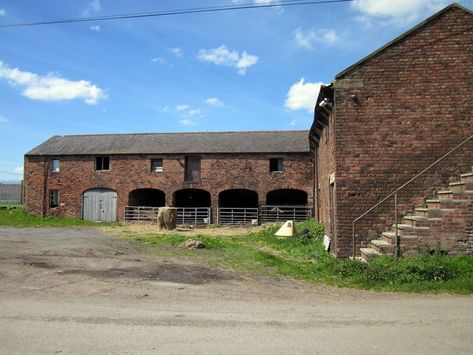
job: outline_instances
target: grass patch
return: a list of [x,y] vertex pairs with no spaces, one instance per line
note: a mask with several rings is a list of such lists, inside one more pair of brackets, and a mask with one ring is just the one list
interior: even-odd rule
[[[295,224],[299,234],[306,228],[309,232],[309,238],[278,238],[274,236],[278,226],[270,227],[258,232],[237,236],[202,236],[192,237],[181,235],[134,235],[130,232],[127,236],[139,242],[154,245],[156,253],[169,256],[186,256],[194,258],[209,265],[234,268],[244,272],[286,276],[316,282],[345,287],[352,287],[384,291],[468,293],[473,293],[473,256],[445,256],[438,254],[428,254],[396,260],[388,256],[376,258],[369,265],[361,262],[335,259],[323,249],[322,241],[324,233],[323,226],[312,221]],[[189,238],[200,239],[208,248],[201,250],[188,250],[177,246]]]
[[60,227],[83,226],[97,226],[97,223],[86,221],[76,218],[43,217],[31,215],[27,213],[21,208],[12,208],[8,209],[0,209],[0,226],[25,227]]

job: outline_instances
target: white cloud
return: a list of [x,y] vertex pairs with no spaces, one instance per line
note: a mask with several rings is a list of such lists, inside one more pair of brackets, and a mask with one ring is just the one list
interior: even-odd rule
[[178,58],[182,58],[183,56],[183,52],[181,48],[177,47],[175,48],[169,48],[169,52],[170,52]]
[[152,58],[151,61],[152,62],[160,64],[167,64],[167,60],[162,57],[155,57],[157,58]]
[[3,123],[7,123],[9,121],[6,117],[2,116],[0,116],[0,124]]
[[13,170],[13,172],[19,174],[23,174],[24,170],[23,166],[17,166],[19,167],[15,167]]
[[11,86],[25,86],[22,95],[33,100],[50,101],[57,101],[78,99],[82,99],[87,104],[91,105],[95,104],[100,100],[106,98],[104,91],[87,80],[72,81],[61,77],[56,74],[48,74],[44,76],[39,75],[26,71],[22,71],[17,68],[12,69],[0,61],[0,78],[6,79]]
[[193,121],[188,119],[183,119],[178,122],[183,126],[191,126],[197,124]]
[[199,50],[198,59],[204,62],[208,62],[219,65],[237,68],[240,75],[245,75],[247,69],[254,65],[258,62],[258,57],[254,55],[251,55],[244,51],[240,54],[239,52],[235,51],[231,51],[224,45],[219,46],[221,47],[210,49],[203,49]]
[[89,29],[94,32],[98,32],[97,33],[101,31],[101,27],[97,25],[92,25],[94,26],[90,26]]
[[172,68],[175,66],[168,61],[168,60],[162,57],[151,58],[151,62],[154,63],[161,65],[168,66],[166,67]]
[[180,123],[185,126],[194,125],[197,123],[193,119],[205,117],[205,114],[203,110],[199,108],[193,108],[189,105],[186,104],[176,105],[176,111],[178,111],[181,117]]
[[[253,3],[258,4],[266,4],[277,3],[280,1],[278,0],[253,0]],[[232,0],[233,3],[238,4],[242,4],[246,2],[245,0]]]
[[258,60],[258,57],[254,55],[251,55],[244,51],[236,65],[237,68],[239,69],[238,72],[241,75],[245,75],[246,71],[246,69],[256,64]]
[[201,109],[190,109],[192,110],[188,110],[187,113],[192,116],[202,116],[203,114]]
[[[448,0],[377,0],[355,0],[352,4],[353,8],[365,15],[386,20],[393,24],[403,24],[417,20],[422,15],[429,14],[445,6],[452,1]],[[368,23],[366,18],[361,17],[360,19],[367,23]]]
[[216,97],[211,97],[213,98],[209,98],[204,102],[207,104],[211,106],[219,107],[223,107],[224,105],[224,104],[221,100]]
[[220,46],[220,47],[212,49],[201,49],[199,52],[198,58],[202,61],[210,62],[217,65],[235,66],[238,61],[240,57],[238,52],[234,51],[229,51],[225,45]]
[[294,126],[296,125],[297,121],[298,120],[294,119],[289,122],[289,126],[293,127]]
[[292,110],[299,110],[304,109],[310,112],[312,112],[314,109],[316,101],[320,88],[323,83],[316,83],[304,82],[305,78],[301,78],[298,82],[291,86],[291,88],[289,89],[285,103],[285,107]]
[[[280,0],[253,0],[253,3],[257,5],[273,5],[271,4],[277,5],[279,5],[274,8],[276,9],[278,13],[282,13],[283,11],[283,7],[278,4],[280,4]],[[248,3],[244,0],[232,0],[233,3],[239,5]]]
[[312,29],[306,30],[299,28],[293,32],[293,36],[297,44],[300,46],[309,49],[313,49],[314,45],[318,43],[327,45],[331,45],[339,40],[337,33],[333,30],[326,29],[314,30]]
[[7,13],[5,9],[0,9],[0,16],[5,16]]
[[183,104],[181,105],[177,105],[176,107],[177,111],[185,111],[189,109],[190,108],[189,105]]
[[83,16],[89,16],[93,14],[94,13],[100,12],[102,8],[100,0],[93,0],[89,2],[87,6],[82,13]]

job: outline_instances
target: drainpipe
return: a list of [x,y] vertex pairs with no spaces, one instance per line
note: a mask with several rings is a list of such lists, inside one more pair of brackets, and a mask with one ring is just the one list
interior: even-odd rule
[[318,178],[318,147],[316,147],[314,153],[315,151],[313,163],[314,177],[313,193],[314,199],[314,215],[318,223],[319,221],[320,223],[319,208],[319,203]]

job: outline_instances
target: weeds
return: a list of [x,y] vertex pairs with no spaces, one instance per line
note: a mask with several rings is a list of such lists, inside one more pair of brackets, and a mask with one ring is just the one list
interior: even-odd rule
[[[210,264],[235,268],[245,272],[260,272],[280,275],[345,287],[352,287],[387,291],[473,293],[473,256],[446,256],[436,253],[432,255],[426,254],[415,257],[407,257],[397,260],[389,256],[380,257],[367,264],[361,262],[336,259],[324,250],[322,242],[324,233],[323,226],[313,221],[296,224],[297,233],[309,230],[309,236],[304,238],[279,238],[274,235],[279,226],[272,226],[255,233],[251,233],[235,237],[216,237],[206,236],[192,237],[203,241],[208,249],[185,253],[190,256],[205,256],[204,260]],[[139,240],[153,240],[155,244],[176,246],[189,238],[181,235],[163,236],[148,236],[133,237]]]

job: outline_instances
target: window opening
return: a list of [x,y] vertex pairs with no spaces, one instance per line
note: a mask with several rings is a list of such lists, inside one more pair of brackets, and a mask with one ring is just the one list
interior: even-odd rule
[[99,156],[101,157],[96,157],[95,168],[95,170],[109,170],[110,168],[110,158],[107,156]]
[[270,158],[270,172],[274,172],[283,171],[283,159],[281,158]]
[[51,162],[51,171],[54,172],[59,172],[60,170],[60,163],[59,159],[53,159]]
[[57,190],[50,190],[50,194],[49,205],[53,208],[58,206],[59,204],[59,191]]

